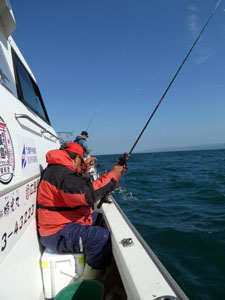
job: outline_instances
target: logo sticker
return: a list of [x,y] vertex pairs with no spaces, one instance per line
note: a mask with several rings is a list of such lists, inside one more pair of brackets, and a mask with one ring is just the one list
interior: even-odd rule
[[40,169],[38,161],[37,149],[35,144],[35,140],[32,138],[19,135],[16,135],[20,151],[20,164],[22,172],[23,172],[23,176],[32,176],[40,173]]
[[0,116],[0,182],[4,184],[8,184],[12,179],[14,174],[15,168],[15,158],[13,146],[11,137],[6,124]]
[[33,164],[37,164],[37,154],[36,147],[32,145],[32,146],[30,145],[28,146],[24,144],[23,147],[21,159],[22,167],[22,169],[25,169],[28,165]]
[[26,156],[25,145],[24,145],[22,153],[22,169],[24,169],[25,168],[27,163],[26,160]]

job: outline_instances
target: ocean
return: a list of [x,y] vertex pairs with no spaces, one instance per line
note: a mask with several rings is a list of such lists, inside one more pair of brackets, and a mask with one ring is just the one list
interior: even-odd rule
[[[205,150],[203,151],[188,151],[133,154],[127,163],[129,168],[120,180],[119,186],[112,194],[130,220],[181,288],[191,300],[208,300],[225,299],[225,150]],[[110,170],[118,158],[118,155],[102,155],[98,157],[99,171]]]

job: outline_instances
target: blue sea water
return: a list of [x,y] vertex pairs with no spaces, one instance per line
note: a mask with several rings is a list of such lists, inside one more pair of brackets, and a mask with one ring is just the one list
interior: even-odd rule
[[[128,162],[129,168],[121,179],[119,186],[113,193],[114,197],[130,220],[176,281],[186,294],[190,300],[206,300],[225,299],[225,150],[206,150],[202,151],[191,151],[133,154]],[[118,158],[118,155],[98,156],[98,163],[103,165],[98,171],[109,170]]]

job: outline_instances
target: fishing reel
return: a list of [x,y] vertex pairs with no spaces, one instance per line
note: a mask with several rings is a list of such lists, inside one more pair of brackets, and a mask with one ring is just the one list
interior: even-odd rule
[[[124,166],[125,166],[125,169],[128,169],[127,162],[130,155],[131,154],[125,153],[122,155],[121,155],[117,161],[117,165]],[[110,203],[112,202],[108,199],[107,195],[106,197],[103,197],[99,202],[97,206],[98,209],[100,209],[103,203]]]
[[117,164],[121,166],[125,166],[126,169],[128,169],[127,162],[130,155],[131,154],[129,154],[125,152],[124,154],[120,156],[117,162]]

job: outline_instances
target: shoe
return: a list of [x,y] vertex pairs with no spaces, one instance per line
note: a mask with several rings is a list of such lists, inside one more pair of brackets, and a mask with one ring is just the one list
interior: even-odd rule
[[81,279],[86,280],[99,280],[101,279],[105,272],[105,270],[103,269],[95,269],[90,266],[86,263],[84,269],[83,278]]

